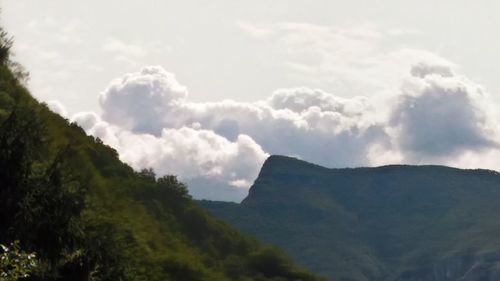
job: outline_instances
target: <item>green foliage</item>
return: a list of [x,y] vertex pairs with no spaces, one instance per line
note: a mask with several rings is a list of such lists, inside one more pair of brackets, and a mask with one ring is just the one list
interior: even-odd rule
[[[483,170],[463,170],[437,166],[390,166],[374,168],[340,169],[328,169],[288,157],[272,156],[266,162],[248,197],[240,204],[203,201],[199,203],[221,218],[266,242],[275,244],[287,250],[295,260],[313,271],[334,280],[497,280],[500,275],[500,227],[498,211],[500,207],[500,173]],[[479,268],[485,279],[461,279],[469,270],[473,271]],[[265,265],[282,264],[276,261],[267,261]]]
[[[26,196],[30,189],[32,182],[32,172],[34,169],[33,164],[36,158],[40,156],[43,139],[41,134],[42,126],[35,116],[34,111],[21,106],[15,108],[9,116],[0,126],[0,177],[2,184],[0,187],[0,204],[2,211],[0,214],[0,225],[5,226],[10,225],[12,218],[18,214],[20,207],[20,203]],[[0,238],[6,239],[5,233],[0,233]]]
[[19,81],[24,82],[28,80],[29,74],[20,64],[16,62],[11,59],[12,55],[13,40],[11,36],[0,26],[0,64],[7,66],[12,73]]
[[0,62],[1,64],[5,64],[9,61],[11,50],[13,44],[13,40],[4,29],[0,27]]
[[21,250],[19,243],[19,241],[16,241],[7,246],[0,244],[0,248],[2,251],[0,254],[0,281],[16,281],[20,279],[29,277],[30,273],[35,269],[37,265],[36,256],[34,253],[27,253]]
[[21,82],[25,82],[29,79],[29,74],[22,65],[12,60],[12,52],[13,40],[11,36],[0,26],[0,64],[7,66],[14,76]]
[[[11,41],[3,32],[0,37],[0,50],[7,50],[0,62],[0,243],[17,240],[22,241],[27,252],[37,252],[37,265],[26,280],[47,281],[86,281],[91,280],[96,281],[223,280],[319,280],[312,275],[294,266],[288,258],[279,252],[263,250],[263,246],[209,215],[192,200],[185,185],[174,176],[158,176],[150,169],[137,172],[119,160],[115,150],[105,145],[98,139],[87,136],[82,129],[49,110],[46,105],[37,103],[23,85],[10,60]],[[271,269],[262,265],[268,260],[274,262]]]

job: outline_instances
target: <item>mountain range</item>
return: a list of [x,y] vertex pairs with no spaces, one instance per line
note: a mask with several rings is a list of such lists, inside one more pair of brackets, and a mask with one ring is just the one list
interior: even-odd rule
[[500,173],[488,170],[466,170],[440,166],[411,166],[397,165],[369,168],[329,169],[296,159],[282,156],[270,156],[264,164],[257,179],[251,188],[248,197],[239,204],[226,202],[200,201],[200,205],[209,210],[215,215],[264,241],[282,247],[299,263],[316,273],[337,281],[487,281],[500,280]]

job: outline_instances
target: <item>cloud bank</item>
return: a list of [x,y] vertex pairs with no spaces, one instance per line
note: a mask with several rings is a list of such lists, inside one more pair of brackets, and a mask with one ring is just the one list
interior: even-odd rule
[[[171,73],[159,66],[150,66],[111,81],[99,98],[102,113],[81,112],[71,117],[88,133],[98,137],[118,151],[121,159],[136,169],[153,168],[159,174],[175,174],[188,183],[191,194],[198,198],[239,201],[244,197],[257,175],[262,164],[269,155],[277,154],[293,156],[328,167],[348,167],[390,164],[442,164],[460,167],[498,169],[499,149],[499,119],[497,107],[482,87],[458,72],[454,64],[430,52],[405,48],[381,53],[378,47],[386,37],[401,36],[401,32],[382,32],[369,25],[340,28],[292,23],[256,26],[242,23],[240,27],[257,40],[265,39],[278,51],[277,56],[288,65],[291,74],[302,77],[305,84],[311,79],[332,80],[331,92],[309,87],[284,88],[276,90],[266,98],[251,102],[240,102],[229,100],[209,102],[195,102],[190,100],[187,88]],[[119,50],[141,54],[137,48],[128,48],[111,41],[106,50],[115,51]],[[49,102],[50,109],[64,115],[64,109],[58,102]]]
[[[421,63],[413,66],[390,98],[384,99],[364,97],[343,98],[319,89],[301,88],[279,89],[266,99],[251,103],[226,100],[218,102],[193,102],[189,100],[187,88],[175,79],[175,75],[158,66],[145,67],[141,71],[128,74],[111,82],[108,88],[102,92],[99,99],[103,114],[82,111],[71,118],[90,134],[100,138],[119,152],[121,159],[137,169],[152,167],[159,174],[177,174],[190,185],[190,192],[197,198],[239,201],[244,197],[266,158],[271,154],[289,155],[330,167],[350,167],[400,163],[415,164],[445,164],[454,166],[495,168],[494,158],[498,157],[498,119],[488,96],[480,86],[453,71],[450,65]],[[54,111],[65,112],[58,103],[53,103]]]

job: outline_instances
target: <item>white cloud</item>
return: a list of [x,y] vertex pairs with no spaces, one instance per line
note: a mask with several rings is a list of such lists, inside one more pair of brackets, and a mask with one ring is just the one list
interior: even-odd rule
[[411,75],[416,77],[423,78],[433,75],[438,75],[442,77],[450,77],[454,76],[453,72],[450,66],[445,64],[430,64],[421,62],[412,66],[411,71],[410,70]]
[[[460,163],[464,166],[478,161],[469,160],[484,157],[499,148],[494,138],[499,133],[494,110],[488,107],[488,98],[479,85],[453,72],[451,66],[439,60],[434,64],[423,62],[415,65],[400,82],[398,90],[383,105],[380,100],[364,97],[342,98],[318,89],[298,88],[276,90],[268,99],[252,103],[229,101],[198,103],[189,101],[186,88],[177,81],[174,75],[159,67],[148,67],[115,80],[102,94],[100,100],[103,110],[102,118],[93,113],[82,113],[73,118],[88,132],[101,138],[119,151],[122,159],[136,168],[153,167],[159,174],[174,173],[193,185],[193,192],[202,197],[238,200],[245,195],[240,190],[247,188],[257,175],[260,166],[269,154],[295,155],[305,160],[332,167],[376,165],[394,163],[432,163],[449,164]],[[224,185],[224,194],[217,195],[213,188],[217,185]],[[198,185],[205,181],[211,188],[204,190]]]
[[303,112],[308,110],[312,107],[317,107],[322,111],[338,112],[339,113],[346,116],[354,116],[363,114],[367,110],[369,110],[369,101],[364,97],[357,97],[346,99],[329,94],[319,89],[311,89],[304,87],[300,88],[288,89],[282,89],[275,91],[267,101],[272,108],[280,110],[281,109],[289,109],[295,112]]
[[[499,135],[498,114],[492,102],[481,86],[459,74],[454,64],[430,52],[411,49],[401,49],[384,53],[377,52],[377,46],[384,34],[368,24],[345,29],[333,28],[304,24],[280,24],[268,26],[241,26],[258,38],[273,37],[285,45],[284,52],[294,56],[298,71],[311,71],[310,75],[330,76],[347,85],[344,89],[352,96],[358,84],[366,83],[369,87],[361,86],[363,92],[373,88],[369,95],[344,98],[323,90],[304,87],[278,89],[267,98],[254,102],[238,102],[229,100],[210,102],[194,102],[189,99],[187,88],[177,81],[175,75],[158,66],[148,67],[115,80],[101,94],[99,101],[103,114],[81,113],[73,117],[87,132],[100,138],[119,152],[121,159],[138,169],[152,167],[160,174],[176,174],[190,185],[190,191],[195,197],[238,201],[244,197],[247,189],[256,177],[263,161],[270,154],[290,155],[328,167],[365,166],[399,163],[414,164],[444,164],[463,167],[497,168],[495,163],[500,153],[496,139]],[[319,62],[317,69],[309,65],[314,61]]]
[[176,81],[175,76],[160,67],[148,67],[143,69],[138,73],[132,73],[113,81],[100,97],[99,101],[104,113],[103,117],[107,122],[118,124],[123,127],[136,132],[144,132],[158,134],[165,128],[164,124],[169,121],[165,113],[185,99],[187,95],[187,89]]
[[224,179],[229,183],[238,180],[250,179],[255,176],[258,171],[258,165],[262,164],[268,155],[249,137],[241,134],[233,143],[211,131],[203,130],[197,130],[190,128],[184,127],[179,129],[164,129],[159,137],[143,134],[131,134],[127,132],[120,132],[116,135],[120,138],[120,150],[124,151],[122,158],[137,168],[148,167],[154,167],[159,174],[173,173],[186,178],[202,177]]
[[60,102],[56,100],[50,100],[52,101],[48,101],[47,104],[48,108],[55,113],[56,113],[62,116],[62,117],[66,117],[68,116],[67,111],[63,104]]
[[248,189],[252,184],[253,183],[245,179],[238,179],[229,182],[230,185],[239,188],[243,188]]
[[[230,101],[203,103],[193,103],[188,100],[185,88],[178,83],[173,75],[160,68],[145,68],[141,72],[129,74],[122,79],[115,80],[109,88],[101,95],[101,104],[103,108],[103,120],[136,133],[160,136],[163,128],[179,129],[189,127],[211,131],[231,141],[236,141],[240,135],[248,135],[267,151],[279,154],[299,154],[305,159],[329,166],[346,165],[360,165],[367,162],[366,156],[369,143],[384,142],[385,133],[382,127],[369,119],[374,112],[367,99],[361,97],[349,99],[343,99],[321,91],[301,88],[276,91],[269,99],[253,103],[242,103]],[[325,150],[335,152],[335,157],[324,153]]]
[[398,99],[398,103],[393,109],[390,124],[398,130],[395,138],[400,150],[405,152],[405,162],[433,161],[442,158],[451,159],[468,151],[481,151],[499,147],[496,141],[497,133],[497,124],[493,114],[484,103],[487,99],[480,87],[464,77],[454,75],[451,70],[441,66],[425,65],[419,65],[411,70],[416,79],[409,79]]
[[257,143],[248,136],[240,134],[233,142],[211,131],[195,129],[187,127],[163,129],[160,135],[156,136],[145,133],[134,133],[127,129],[105,122],[96,114],[92,112],[82,112],[73,116],[72,121],[77,123],[90,134],[100,138],[107,144],[115,148],[120,154],[121,159],[136,169],[152,167],[159,175],[170,174],[178,175],[189,184],[191,193],[198,198],[221,199],[220,195],[227,200],[239,201],[246,195],[246,191],[255,178],[261,165],[268,156]]

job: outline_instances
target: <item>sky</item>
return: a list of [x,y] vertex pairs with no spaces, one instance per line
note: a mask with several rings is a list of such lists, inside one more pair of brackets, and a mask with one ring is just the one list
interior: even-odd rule
[[127,0],[87,1],[65,0],[0,0],[2,11],[0,22],[15,38],[15,58],[31,72],[29,87],[36,98],[49,104],[51,109],[82,126],[88,132],[118,150],[121,159],[137,169],[152,167],[159,174],[175,174],[188,183],[191,193],[197,198],[237,201],[243,199],[265,160],[271,154],[289,155],[329,167],[353,167],[401,163],[408,164],[442,164],[465,168],[484,168],[500,170],[499,149],[500,59],[500,37],[495,35],[500,22],[500,1],[361,1],[283,0],[265,1],[213,0],[209,1]]

